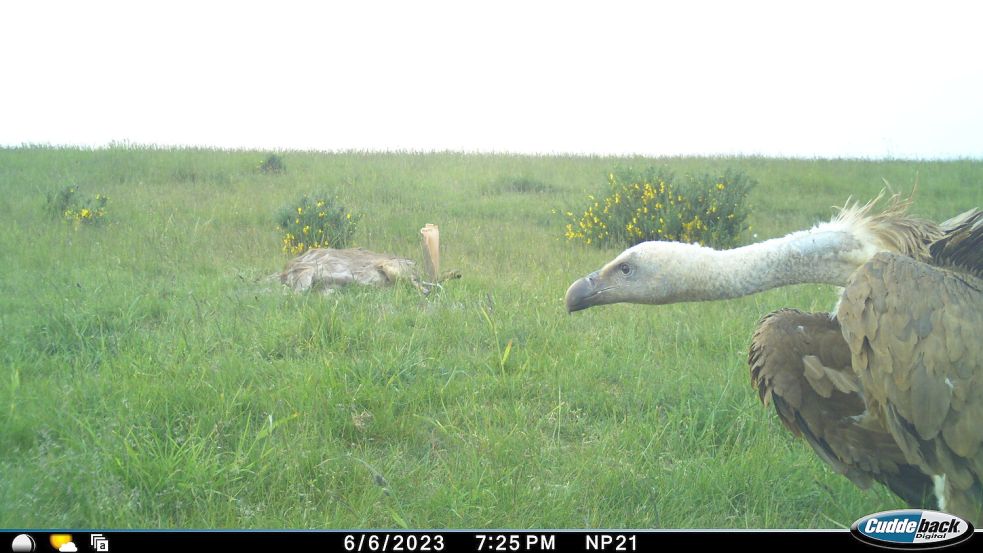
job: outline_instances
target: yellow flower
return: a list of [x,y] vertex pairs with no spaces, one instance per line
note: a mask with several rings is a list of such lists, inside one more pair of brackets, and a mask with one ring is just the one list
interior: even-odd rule
[[309,225],[305,225],[302,230],[303,234],[308,234],[310,230],[310,226]]
[[82,209],[79,214],[81,218],[91,218],[91,211],[87,208],[82,208]]
[[303,212],[303,208],[301,207],[297,207],[297,212],[298,214],[302,214]]
[[716,186],[717,190],[723,191],[726,187],[723,183],[718,183]]

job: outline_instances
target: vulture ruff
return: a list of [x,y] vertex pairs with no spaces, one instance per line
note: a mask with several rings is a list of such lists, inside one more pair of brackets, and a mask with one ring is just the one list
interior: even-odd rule
[[753,335],[748,356],[751,380],[764,405],[772,405],[784,426],[807,441],[821,459],[862,488],[880,481],[911,506],[947,511],[979,525],[983,522],[983,324],[983,210],[972,209],[939,225],[907,214],[908,202],[893,196],[884,210],[874,209],[879,197],[866,205],[849,205],[830,221],[809,230],[731,250],[719,251],[691,244],[648,242],[631,247],[599,270],[571,284],[565,299],[569,312],[618,302],[659,304],[732,298],[795,283],[827,283],[843,287],[834,313],[808,313],[786,308],[764,316]]

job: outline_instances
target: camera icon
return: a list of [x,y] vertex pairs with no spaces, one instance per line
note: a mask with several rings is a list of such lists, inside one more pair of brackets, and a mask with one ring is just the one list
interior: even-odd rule
[[90,544],[94,551],[98,553],[103,553],[101,552],[109,553],[109,543],[108,538],[101,534],[92,534],[90,537]]

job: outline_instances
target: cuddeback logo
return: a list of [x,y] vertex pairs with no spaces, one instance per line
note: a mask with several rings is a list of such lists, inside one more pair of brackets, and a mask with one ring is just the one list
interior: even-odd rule
[[850,530],[854,536],[864,542],[885,547],[900,548],[923,549],[941,547],[956,544],[970,537],[974,530],[971,524],[958,517],[943,512],[920,510],[898,510],[877,513],[863,517],[854,523]]

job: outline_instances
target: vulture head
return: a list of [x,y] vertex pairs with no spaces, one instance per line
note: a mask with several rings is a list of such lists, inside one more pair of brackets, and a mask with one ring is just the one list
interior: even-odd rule
[[574,282],[566,292],[565,301],[569,313],[595,306],[617,303],[664,304],[697,299],[693,292],[700,289],[701,251],[706,249],[696,245],[671,242],[644,242],[629,248],[598,270]]

